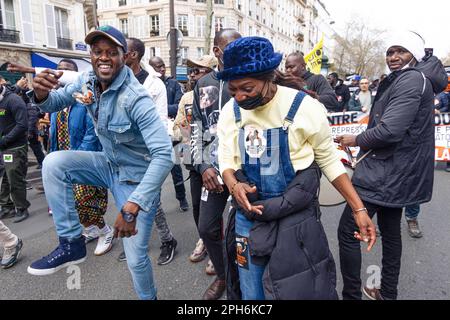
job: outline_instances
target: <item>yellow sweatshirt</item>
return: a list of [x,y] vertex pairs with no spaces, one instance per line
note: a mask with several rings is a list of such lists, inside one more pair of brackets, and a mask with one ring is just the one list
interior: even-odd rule
[[[295,171],[306,169],[315,160],[327,178],[332,181],[342,174],[347,173],[338,156],[337,149],[334,147],[325,107],[318,101],[308,96],[303,101],[293,121],[288,130],[288,135],[291,161]],[[250,133],[258,129],[259,135],[257,141],[253,140],[253,153],[261,142],[262,130],[282,127],[286,116],[298,91],[286,87],[278,86],[275,96],[269,103],[254,110],[248,110],[240,109],[242,119],[239,125],[245,129],[250,128]],[[219,166],[221,174],[228,169],[240,170],[242,162],[238,143],[239,128],[235,120],[233,107],[234,99],[231,99],[223,108],[219,118],[218,127],[219,147],[218,152]]]

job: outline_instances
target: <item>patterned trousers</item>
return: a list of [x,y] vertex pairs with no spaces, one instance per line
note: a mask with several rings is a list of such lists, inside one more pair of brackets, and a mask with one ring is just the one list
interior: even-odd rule
[[84,227],[88,227],[94,225],[100,228],[102,228],[106,225],[103,217],[106,212],[107,208],[108,200],[108,193],[106,188],[84,185],[74,185],[73,189],[74,193],[76,209],[79,215],[80,222]]

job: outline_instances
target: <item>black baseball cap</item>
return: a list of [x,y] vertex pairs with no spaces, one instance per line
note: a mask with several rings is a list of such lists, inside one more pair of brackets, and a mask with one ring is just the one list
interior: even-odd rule
[[127,44],[126,39],[122,32],[117,29],[113,27],[108,25],[104,25],[91,32],[86,36],[85,41],[86,43],[90,45],[92,44],[94,39],[100,36],[108,38],[119,46],[123,48],[124,52],[127,52]]

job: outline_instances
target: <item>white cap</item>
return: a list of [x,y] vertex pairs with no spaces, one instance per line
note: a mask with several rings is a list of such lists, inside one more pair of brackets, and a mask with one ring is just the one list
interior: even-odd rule
[[420,35],[415,32],[411,31],[403,31],[395,33],[391,36],[387,42],[387,46],[386,53],[392,46],[399,46],[404,48],[410,52],[415,58],[419,63],[425,56],[425,41]]

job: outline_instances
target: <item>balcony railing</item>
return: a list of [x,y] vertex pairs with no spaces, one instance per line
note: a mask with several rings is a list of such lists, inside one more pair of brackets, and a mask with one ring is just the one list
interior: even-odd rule
[[58,49],[74,50],[73,49],[72,41],[71,39],[61,38],[57,37],[57,43]]
[[150,31],[150,36],[159,36],[160,34],[160,33],[159,29],[153,29],[151,30]]
[[15,30],[9,29],[0,29],[0,41],[2,42],[19,43],[20,41],[20,32]]

